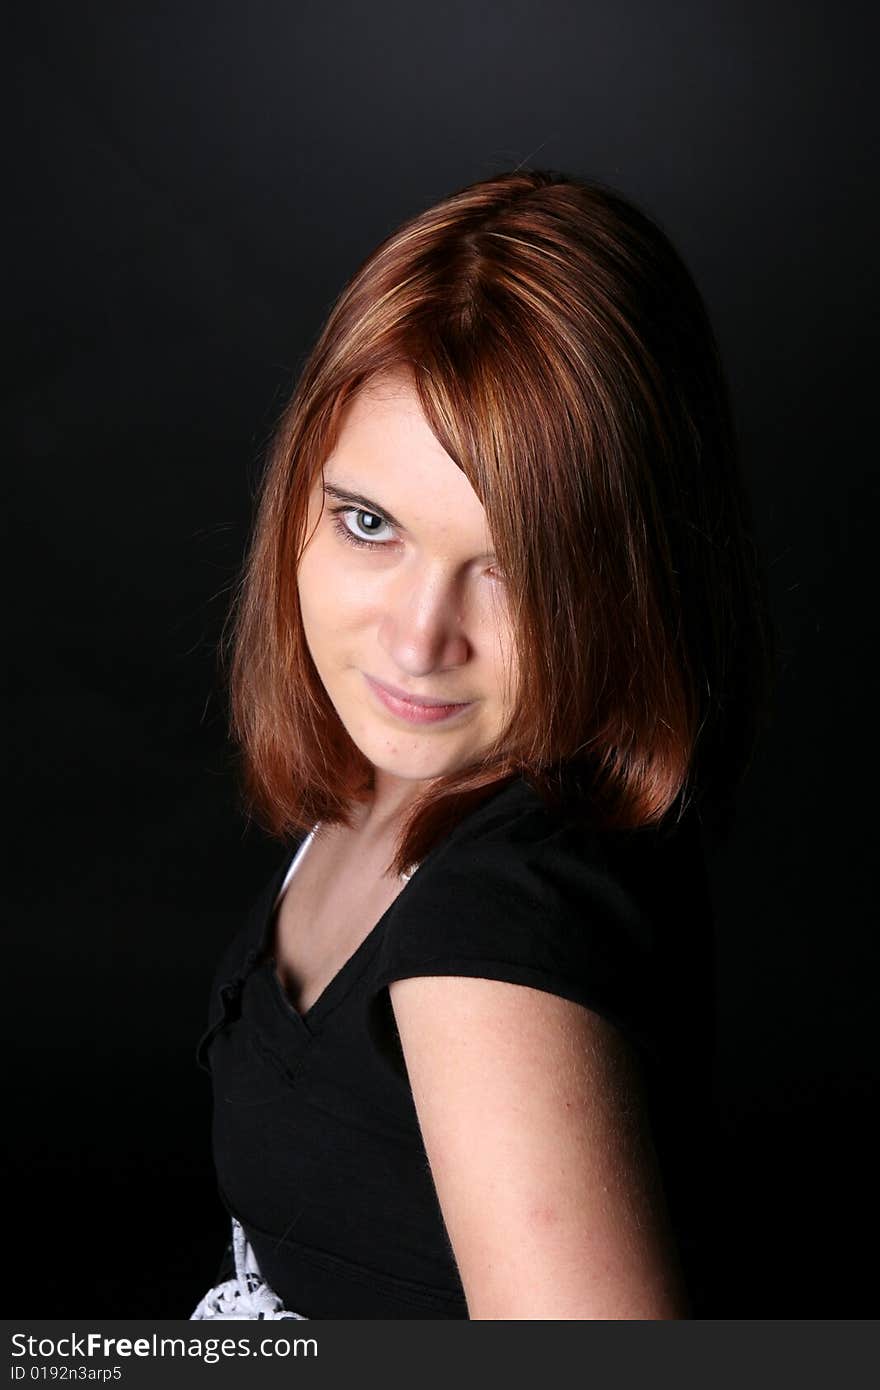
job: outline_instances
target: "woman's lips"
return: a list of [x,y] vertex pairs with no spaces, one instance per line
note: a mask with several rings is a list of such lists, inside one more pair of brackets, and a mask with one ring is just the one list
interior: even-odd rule
[[394,695],[376,680],[365,674],[366,683],[386,709],[411,723],[424,724],[437,722],[449,719],[471,707],[472,702],[460,703],[448,705],[419,705]]

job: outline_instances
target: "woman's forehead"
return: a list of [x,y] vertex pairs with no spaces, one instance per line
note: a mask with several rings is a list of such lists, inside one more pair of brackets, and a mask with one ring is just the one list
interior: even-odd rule
[[[369,436],[373,431],[387,429],[390,422],[402,430],[408,428],[433,438],[411,375],[402,372],[383,373],[371,379],[348,401],[342,414],[337,444],[354,435]],[[436,448],[441,447],[435,439]]]
[[323,466],[325,480],[354,488],[362,488],[366,477],[406,491],[408,485],[428,486],[435,491],[453,490],[463,500],[472,489],[466,477],[443,448],[431,429],[412,383],[404,379],[378,382],[365,388],[346,406],[334,446]]

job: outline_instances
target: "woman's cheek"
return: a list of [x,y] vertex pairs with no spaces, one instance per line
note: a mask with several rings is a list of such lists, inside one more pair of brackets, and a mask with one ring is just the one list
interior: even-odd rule
[[339,621],[358,624],[383,610],[383,588],[377,577],[355,567],[345,567],[344,573],[338,572],[331,583],[326,586],[332,590],[334,606],[339,615]]

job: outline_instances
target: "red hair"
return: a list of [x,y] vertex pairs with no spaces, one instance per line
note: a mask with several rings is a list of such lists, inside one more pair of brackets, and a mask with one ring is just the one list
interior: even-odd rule
[[408,370],[429,425],[484,505],[515,621],[520,686],[509,725],[477,763],[436,779],[411,809],[393,861],[398,872],[420,859],[468,809],[506,779],[523,773],[548,800],[563,794],[570,773],[592,823],[613,829],[657,825],[694,801],[719,808],[730,798],[751,759],[772,683],[772,642],[764,584],[739,471],[731,408],[716,343],[699,291],[665,234],[642,211],[608,188],[547,171],[516,171],[473,184],[405,223],[370,255],[337,298],[278,426],[265,474],[249,552],[227,633],[233,738],[240,747],[247,809],[282,840],[321,821],[348,823],[352,803],[369,794],[372,768],[345,731],[311,661],[302,631],[296,581],[311,488],[334,445],[345,405],[381,371]]

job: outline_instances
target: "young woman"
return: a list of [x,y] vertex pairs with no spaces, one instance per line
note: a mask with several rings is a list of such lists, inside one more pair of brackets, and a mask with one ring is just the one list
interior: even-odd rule
[[214,1160],[233,1235],[225,1263],[194,1317],[565,1319],[672,1319],[698,1315],[711,1029],[711,918],[700,847],[701,822],[723,814],[751,756],[767,687],[769,653],[762,582],[737,469],[729,405],[712,332],[694,283],[661,230],[617,193],[554,173],[513,171],[470,186],[405,224],[370,255],[335,303],[276,435],[232,628],[231,697],[249,807],[286,849],[276,872],[219,965],[199,1057],[214,1079]]

